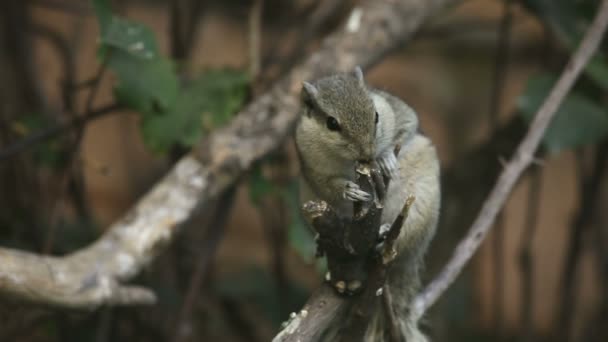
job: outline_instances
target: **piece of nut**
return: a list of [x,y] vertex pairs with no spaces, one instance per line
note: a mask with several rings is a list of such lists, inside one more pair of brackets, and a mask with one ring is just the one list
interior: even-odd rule
[[336,290],[340,293],[344,293],[346,286],[346,285],[344,281],[337,281],[335,285]]

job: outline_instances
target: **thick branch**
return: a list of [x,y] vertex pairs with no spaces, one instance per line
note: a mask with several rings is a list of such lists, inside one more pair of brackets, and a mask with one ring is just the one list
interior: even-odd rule
[[297,94],[303,80],[352,69],[357,65],[369,66],[412,36],[427,18],[451,0],[427,0],[371,1],[365,2],[346,28],[329,36],[324,42],[321,49],[274,86],[270,91],[245,108],[229,126],[217,131],[202,143],[193,156],[186,156],[179,161],[164,179],[142,198],[128,214],[110,227],[98,241],[83,250],[62,258],[43,257],[33,254],[0,248],[0,292],[16,298],[62,307],[94,308],[103,304],[124,304],[149,303],[153,298],[150,292],[121,287],[118,282],[130,279],[161,252],[169,241],[173,239],[177,227],[191,217],[196,208],[205,208],[256,161],[275,149],[288,135],[297,117],[298,107]]
[[504,205],[515,184],[523,172],[533,162],[533,155],[536,150],[545,131],[559,106],[574,84],[580,73],[594,53],[600,43],[608,24],[608,0],[603,0],[599,11],[577,50],[566,67],[560,78],[543,104],[536,114],[534,119],[526,136],[517,149],[516,153],[500,175],[496,184],[483,206],[466,237],[458,245],[452,258],[439,275],[426,289],[415,298],[412,310],[416,318],[420,317],[441,295],[456,278],[477,249],[492,225],[498,212]]

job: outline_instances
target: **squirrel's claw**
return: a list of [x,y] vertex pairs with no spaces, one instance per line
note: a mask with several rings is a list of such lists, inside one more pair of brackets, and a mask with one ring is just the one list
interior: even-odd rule
[[393,152],[391,151],[380,156],[377,161],[380,167],[383,174],[387,177],[391,178],[395,178],[398,174],[399,168],[399,164]]
[[372,198],[370,194],[360,189],[360,188],[356,183],[349,181],[347,181],[345,189],[343,195],[344,198],[353,201],[370,201]]

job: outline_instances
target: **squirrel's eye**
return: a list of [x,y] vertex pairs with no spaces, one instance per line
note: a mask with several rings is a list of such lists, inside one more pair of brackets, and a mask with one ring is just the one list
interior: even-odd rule
[[378,112],[375,112],[375,124],[378,124],[379,121],[379,117]]
[[340,129],[340,127],[338,121],[333,117],[329,116],[327,119],[326,125],[329,130],[334,131],[339,131]]

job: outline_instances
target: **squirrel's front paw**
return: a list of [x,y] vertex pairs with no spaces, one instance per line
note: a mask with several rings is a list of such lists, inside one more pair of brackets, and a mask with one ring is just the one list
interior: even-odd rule
[[343,195],[344,198],[353,201],[370,201],[372,198],[370,194],[360,189],[360,187],[355,183],[350,181],[346,181],[345,189]]
[[399,165],[396,157],[394,153],[390,151],[391,152],[385,153],[378,158],[377,162],[380,167],[382,172],[385,176],[390,178],[394,178],[398,175]]

